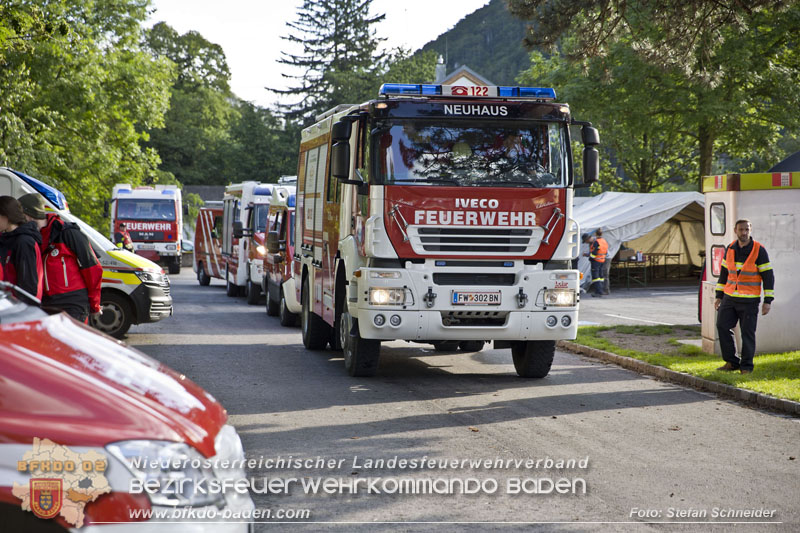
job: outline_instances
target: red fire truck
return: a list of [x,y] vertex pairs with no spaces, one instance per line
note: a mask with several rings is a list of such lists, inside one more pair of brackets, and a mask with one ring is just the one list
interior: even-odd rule
[[198,281],[201,286],[208,286],[212,278],[224,279],[224,271],[226,264],[221,249],[221,242],[223,211],[222,201],[208,201],[199,210],[196,221],[193,254],[193,269],[196,273]]
[[[517,373],[523,377],[544,377],[549,373],[557,340],[576,338],[580,274],[570,266],[579,249],[579,226],[571,217],[574,188],[597,180],[599,135],[590,123],[572,120],[568,105],[555,102],[555,91],[549,88],[396,84],[383,84],[377,99],[358,105],[341,105],[319,116],[316,123],[302,131],[298,169],[296,243],[292,307],[301,309],[302,338],[307,349],[343,349],[346,371],[355,376],[373,375],[377,369],[381,341],[397,339],[431,343],[450,342],[472,351],[481,341],[494,341],[494,348],[510,348]],[[583,179],[574,176],[570,125],[582,126]],[[287,282],[283,289],[287,298],[292,288]]]
[[284,282],[292,277],[293,258],[295,245],[294,236],[296,193],[295,186],[274,187],[269,210],[267,229],[267,253],[264,259],[264,275],[262,288],[266,296],[266,311],[269,316],[279,316],[281,324],[288,327],[296,325],[298,314],[288,309],[283,292]]
[[155,262],[160,262],[167,265],[170,274],[179,274],[181,266],[182,206],[181,191],[176,185],[158,185],[154,187],[144,186],[132,188],[130,184],[116,184],[112,190],[111,211],[111,241],[119,242],[120,224],[125,223],[134,245],[135,253]]

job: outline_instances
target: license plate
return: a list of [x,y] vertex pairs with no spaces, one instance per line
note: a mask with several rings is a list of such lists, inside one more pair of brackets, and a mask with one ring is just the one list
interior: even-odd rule
[[452,291],[451,303],[454,305],[500,305],[501,301],[501,291],[494,292]]
[[150,250],[155,249],[155,245],[153,244],[140,244],[135,248],[142,250]]

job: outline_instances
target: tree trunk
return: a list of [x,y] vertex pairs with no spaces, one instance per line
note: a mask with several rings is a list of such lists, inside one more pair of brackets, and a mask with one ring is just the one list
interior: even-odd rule
[[713,151],[715,137],[711,127],[706,124],[700,124],[698,132],[699,152],[699,165],[698,190],[702,192],[702,180],[704,176],[712,175]]

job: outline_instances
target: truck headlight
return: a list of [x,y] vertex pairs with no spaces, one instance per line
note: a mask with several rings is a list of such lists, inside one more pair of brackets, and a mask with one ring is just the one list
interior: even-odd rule
[[165,248],[166,250],[173,251],[177,250],[177,245],[173,244],[167,244]]
[[546,289],[544,292],[544,302],[546,306],[556,306],[571,307],[576,305],[576,292],[571,289]]
[[267,253],[267,249],[262,245],[258,245],[256,249],[257,253],[261,256],[263,257],[266,256]]
[[371,287],[369,290],[369,303],[372,305],[409,305],[413,304],[413,297],[410,290],[402,288]]
[[166,441],[132,440],[114,443],[106,446],[107,450],[124,464],[133,476],[144,483],[158,481],[158,489],[153,492],[146,492],[153,505],[166,506],[195,506],[199,507],[218,504],[224,500],[224,494],[220,491],[209,491],[209,482],[217,478],[211,467],[212,462],[207,460],[194,449],[184,443]]

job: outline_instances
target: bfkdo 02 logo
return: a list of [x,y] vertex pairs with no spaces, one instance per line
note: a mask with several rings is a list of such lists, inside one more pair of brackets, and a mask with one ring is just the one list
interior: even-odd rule
[[62,479],[41,478],[37,479],[30,479],[29,483],[31,499],[30,501],[31,511],[38,517],[44,519],[49,519],[55,517],[61,509],[63,500],[63,483]]

